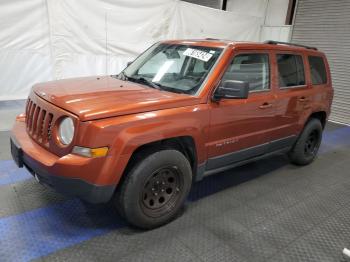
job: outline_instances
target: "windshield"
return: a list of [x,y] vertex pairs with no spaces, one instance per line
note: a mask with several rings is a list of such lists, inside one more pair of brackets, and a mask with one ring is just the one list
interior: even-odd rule
[[195,94],[202,84],[211,69],[217,60],[222,51],[222,48],[216,48],[174,44],[156,44],[142,54],[118,76],[121,79],[142,83],[154,88],[174,92],[190,94]]

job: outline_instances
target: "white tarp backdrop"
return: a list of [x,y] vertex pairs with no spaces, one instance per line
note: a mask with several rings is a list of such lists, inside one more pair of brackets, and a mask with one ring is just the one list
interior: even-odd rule
[[78,76],[112,74],[117,74],[125,67],[126,63],[152,44],[162,39],[191,38],[204,38],[208,37],[238,40],[259,41],[264,18],[239,12],[226,12],[175,0],[149,0],[145,1],[133,0],[32,0],[28,1],[14,0],[0,0],[0,100],[18,99],[25,98],[33,83]]

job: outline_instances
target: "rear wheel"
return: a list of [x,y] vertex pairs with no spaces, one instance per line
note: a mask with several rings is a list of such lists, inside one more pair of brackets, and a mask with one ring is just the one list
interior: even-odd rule
[[191,185],[192,173],[190,163],[182,153],[176,150],[169,150],[167,149],[152,153],[146,156],[133,166],[119,188],[114,201],[121,213],[129,223],[135,226],[148,229],[160,226],[172,220],[177,215],[188,195]]
[[313,118],[307,123],[293,148],[289,153],[289,157],[292,163],[299,165],[306,165],[310,163],[314,160],[316,156],[321,143],[323,129],[320,120]]

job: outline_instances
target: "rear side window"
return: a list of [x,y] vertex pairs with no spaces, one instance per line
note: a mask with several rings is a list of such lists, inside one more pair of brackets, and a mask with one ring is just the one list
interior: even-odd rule
[[312,84],[315,85],[325,84],[327,81],[327,76],[324,61],[322,57],[316,56],[310,56],[308,57],[310,68]]
[[279,78],[279,86],[283,88],[284,87],[291,87],[296,86],[305,85],[305,78],[303,61],[301,56],[299,55],[285,54],[277,54],[277,59]]
[[267,90],[270,88],[269,79],[269,63],[268,54],[241,54],[234,57],[228,69],[225,73],[222,80],[235,80],[249,82],[249,91],[258,91]]

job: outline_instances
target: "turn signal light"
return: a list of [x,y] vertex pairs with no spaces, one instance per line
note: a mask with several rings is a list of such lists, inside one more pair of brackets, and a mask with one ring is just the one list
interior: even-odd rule
[[77,146],[75,146],[72,151],[73,154],[81,155],[81,156],[94,158],[99,157],[103,157],[107,155],[108,151],[108,147],[93,148],[89,148]]

